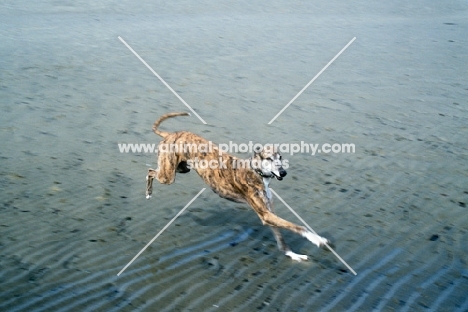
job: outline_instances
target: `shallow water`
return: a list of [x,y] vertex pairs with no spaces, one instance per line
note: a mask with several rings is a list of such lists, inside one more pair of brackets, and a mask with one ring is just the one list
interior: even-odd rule
[[[322,310],[421,310],[464,311],[468,309],[467,230],[467,95],[466,4],[460,1],[438,6],[421,2],[382,4],[328,2],[303,4],[279,1],[265,6],[250,3],[188,2],[155,3],[50,1],[47,5],[5,0],[0,8],[2,18],[0,56],[1,139],[0,274],[0,309],[9,311],[104,310],[278,310],[299,311]],[[165,122],[165,130],[191,130],[215,142],[355,143],[356,154],[286,155],[289,161],[288,176],[281,182],[275,181],[272,188],[320,234],[333,240],[336,250],[359,274],[354,277],[333,255],[292,234],[284,233],[293,250],[310,255],[309,263],[293,263],[277,251],[273,236],[248,206],[225,201],[207,189],[153,244],[118,277],[117,273],[205,186],[195,174],[183,175],[171,186],[155,185],[153,200],[144,199],[144,179],[148,166],[155,166],[155,154],[119,154],[117,143],[155,143],[160,140],[151,131],[152,122],[163,113],[188,110],[121,42],[119,35],[209,124],[204,125],[195,117],[182,117]],[[356,40],[272,125],[266,124],[355,36]],[[299,222],[277,199],[274,206],[281,217]]]

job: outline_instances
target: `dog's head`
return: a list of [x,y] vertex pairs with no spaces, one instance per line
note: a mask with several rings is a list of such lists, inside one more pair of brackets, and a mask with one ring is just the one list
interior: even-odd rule
[[280,181],[287,175],[287,172],[283,169],[282,164],[282,157],[276,149],[271,145],[266,145],[262,147],[264,148],[259,147],[254,150],[254,155],[252,159],[252,168],[257,172],[263,177],[274,177]]

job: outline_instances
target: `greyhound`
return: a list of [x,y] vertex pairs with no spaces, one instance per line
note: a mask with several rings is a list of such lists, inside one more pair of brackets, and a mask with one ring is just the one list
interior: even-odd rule
[[[166,119],[178,116],[187,116],[191,114],[183,113],[167,113],[155,121],[152,130],[164,139],[159,143],[158,169],[149,169],[146,178],[146,195],[147,199],[151,198],[154,178],[162,184],[170,184],[174,182],[176,173],[187,173],[192,169],[221,197],[236,202],[248,203],[258,215],[263,224],[270,227],[276,239],[279,250],[295,261],[308,260],[307,255],[295,254],[286,244],[279,230],[280,228],[289,230],[303,236],[318,247],[325,245],[328,240],[311,232],[304,227],[285,220],[274,214],[272,203],[272,197],[269,185],[273,177],[280,181],[287,175],[282,166],[282,158],[274,146],[266,145],[262,148],[254,149],[254,155],[249,159],[243,160],[223,152],[215,145],[198,135],[187,131],[182,131],[170,133],[158,129],[161,123]],[[197,146],[210,146],[210,150],[200,148],[196,149]],[[172,150],[168,151],[167,146],[180,147]],[[202,162],[211,166],[196,166]],[[194,166],[194,158],[198,161]],[[165,150],[160,148],[166,146]]]

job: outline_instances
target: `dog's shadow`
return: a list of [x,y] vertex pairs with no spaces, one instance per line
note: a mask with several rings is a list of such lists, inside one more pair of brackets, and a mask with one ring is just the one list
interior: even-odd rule
[[202,208],[189,209],[192,219],[197,225],[205,227],[218,226],[227,228],[241,225],[248,226],[255,226],[256,219],[261,223],[255,213],[247,206],[243,207],[239,205],[227,204],[229,205],[219,205]]
[[[219,227],[225,230],[230,230],[239,232],[239,236],[248,235],[249,239],[257,241],[256,246],[267,246],[268,251],[281,253],[276,246],[276,242],[273,234],[268,226],[264,226],[256,214],[247,205],[228,203],[225,205],[216,205],[204,208],[198,208],[188,209],[192,212],[189,217],[200,227]],[[292,250],[301,251],[307,254],[313,254],[317,247],[304,238],[287,230],[280,230],[284,238]],[[237,242],[235,238],[231,246],[239,245],[243,247],[243,242]],[[329,233],[324,232],[325,237],[332,239]],[[320,257],[313,260],[320,262]],[[322,249],[326,252],[329,250]]]

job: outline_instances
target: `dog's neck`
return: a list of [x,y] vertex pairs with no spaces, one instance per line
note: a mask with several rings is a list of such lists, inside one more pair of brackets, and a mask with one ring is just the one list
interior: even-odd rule
[[272,195],[269,185],[272,179],[273,175],[271,174],[267,176],[265,175],[261,169],[257,168],[253,168],[252,163],[253,158],[250,158],[251,169],[252,168],[258,174],[259,174],[263,181],[264,186],[266,195],[269,201],[270,200],[271,202],[272,196]]
[[263,182],[265,189],[266,195],[269,201],[270,200],[272,199],[272,194],[270,189],[269,186],[270,183],[272,178],[270,177],[263,177]]

